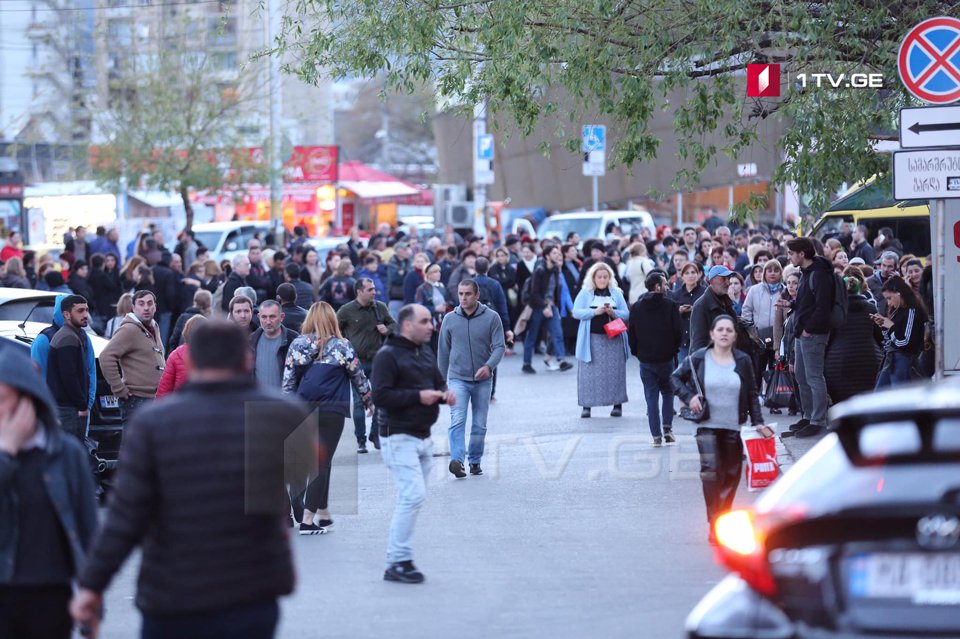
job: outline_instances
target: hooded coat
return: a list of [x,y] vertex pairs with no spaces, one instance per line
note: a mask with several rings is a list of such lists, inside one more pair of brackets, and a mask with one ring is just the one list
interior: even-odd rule
[[[65,295],[58,295],[55,302],[53,316],[53,323],[39,334],[34,340],[31,347],[30,357],[39,367],[42,379],[46,380],[50,350],[50,343],[57,331],[63,326],[64,322],[61,305]],[[91,409],[95,401],[97,376],[96,371],[96,357],[90,337],[84,330],[83,335],[87,342],[87,347],[85,351],[87,359],[86,367],[89,377],[89,396],[87,409]]]
[[[76,437],[63,436],[58,426],[54,400],[42,378],[26,356],[7,346],[0,357],[0,382],[33,399],[37,414],[38,434],[31,443],[45,451],[42,461],[43,488],[49,498],[53,512],[62,527],[69,551],[73,576],[78,574],[84,564],[87,550],[97,525],[96,492],[86,450]],[[15,583],[17,558],[25,551],[49,558],[50,548],[36,547],[37,539],[29,530],[20,531],[20,518],[23,508],[38,507],[37,501],[20,500],[17,484],[17,474],[25,469],[22,449],[15,457],[0,451],[0,585]],[[30,547],[25,549],[22,545],[25,539],[30,539]]]
[[874,390],[882,356],[880,345],[882,333],[879,327],[872,321],[870,314],[875,313],[876,309],[864,296],[850,294],[848,298],[847,320],[843,325],[834,331],[826,350],[824,370],[828,393],[834,405],[857,394]]

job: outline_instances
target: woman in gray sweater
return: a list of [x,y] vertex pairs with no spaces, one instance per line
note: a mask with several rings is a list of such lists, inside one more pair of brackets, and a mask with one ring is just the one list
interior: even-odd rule
[[674,373],[671,380],[676,394],[694,411],[699,412],[703,407],[703,398],[708,400],[708,417],[698,423],[696,439],[700,456],[702,484],[709,526],[709,541],[716,544],[713,527],[717,518],[731,508],[741,478],[743,454],[739,427],[749,419],[753,425],[763,425],[763,420],[754,379],[754,370],[750,356],[735,349],[736,335],[735,320],[729,315],[720,315],[713,321],[710,332],[711,344],[689,355]]

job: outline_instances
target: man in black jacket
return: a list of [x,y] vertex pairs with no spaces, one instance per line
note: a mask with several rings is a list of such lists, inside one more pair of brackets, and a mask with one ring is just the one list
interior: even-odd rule
[[285,276],[288,282],[294,289],[296,294],[295,299],[296,305],[304,309],[308,309],[314,303],[312,286],[307,282],[301,279],[302,266],[292,261],[285,266]]
[[[653,438],[653,446],[658,447],[663,443],[676,443],[672,431],[673,411],[673,393],[670,379],[683,334],[678,305],[666,296],[668,285],[664,273],[660,271],[655,271],[646,277],[644,284],[647,291],[631,308],[628,324],[628,340],[632,354],[640,360],[640,374],[643,385],[650,431]],[[660,406],[662,396],[662,411]]]
[[825,431],[827,412],[827,389],[824,371],[825,354],[831,326],[830,322],[835,293],[833,267],[827,259],[816,254],[814,243],[808,238],[802,237],[787,241],[788,257],[793,265],[800,267],[802,275],[794,304],[795,337],[795,372],[801,398],[803,419],[790,426],[790,431],[798,437],[813,437],[821,435]]
[[317,446],[317,424],[306,421],[309,411],[301,402],[257,385],[250,373],[248,337],[239,327],[218,319],[201,323],[189,339],[191,366],[190,381],[173,394],[138,412],[124,433],[123,462],[108,509],[78,581],[80,587],[70,607],[74,620],[97,628],[102,610],[102,594],[136,545],[143,545],[136,604],[143,614],[143,637],[273,637],[278,617],[277,597],[293,592],[295,579],[288,534],[289,504],[283,483],[303,472],[298,469],[285,472],[283,449],[294,439],[297,447]]
[[172,258],[170,252],[164,251],[159,262],[152,267],[153,275],[155,283],[156,303],[157,308],[155,318],[159,326],[161,340],[165,347],[169,345],[169,340],[174,314],[180,312],[180,296],[177,275],[170,266]]
[[[281,304],[281,309],[284,315],[282,322],[286,328],[299,332],[306,317],[307,310],[297,305],[297,290],[293,284],[287,282],[277,286],[277,301]],[[299,271],[299,265],[295,265]]]
[[728,294],[729,279],[734,273],[722,265],[715,265],[709,269],[706,277],[709,287],[695,303],[691,312],[690,325],[690,353],[707,346],[710,340],[709,333],[714,319],[721,315],[737,316],[733,303]]
[[250,272],[250,262],[248,257],[242,253],[234,257],[231,262],[231,273],[225,281],[222,292],[221,310],[225,312],[229,312],[229,304],[235,295],[238,288],[249,285],[247,279]]
[[391,526],[384,580],[406,583],[422,583],[425,577],[412,563],[412,541],[417,515],[426,498],[426,481],[432,465],[432,443],[429,430],[439,415],[439,403],[455,404],[457,398],[446,387],[432,351],[422,346],[429,343],[433,330],[431,313],[424,306],[413,304],[402,307],[398,315],[398,334],[390,336],[385,346],[378,351],[373,362],[373,400],[379,411],[379,425],[383,459],[390,470],[397,488],[397,500]]
[[561,288],[561,274],[560,269],[563,263],[563,257],[560,246],[548,244],[544,251],[544,264],[536,268],[532,276],[529,305],[532,311],[524,342],[522,372],[530,374],[536,373],[532,366],[532,359],[540,334],[541,325],[546,324],[548,334],[553,346],[553,354],[559,359],[559,370],[565,371],[574,367],[563,359],[566,355],[560,318]]
[[57,331],[51,340],[47,369],[47,382],[52,392],[57,405],[62,430],[83,441],[86,433],[86,425],[89,413],[90,385],[90,373],[87,367],[87,355],[88,341],[82,333],[89,323],[89,309],[86,299],[78,295],[69,295],[62,300],[60,308],[63,315],[64,323]]

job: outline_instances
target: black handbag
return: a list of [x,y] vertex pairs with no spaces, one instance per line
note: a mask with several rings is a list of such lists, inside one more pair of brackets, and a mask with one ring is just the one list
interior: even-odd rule
[[789,371],[785,363],[779,361],[771,376],[767,386],[764,401],[764,407],[780,409],[789,408],[794,398],[794,383],[793,376]]
[[692,357],[688,356],[688,361],[690,365],[691,374],[699,396],[701,400],[701,411],[693,411],[689,406],[682,407],[680,411],[680,417],[691,422],[698,423],[705,421],[709,418],[709,405],[702,388],[696,373],[695,367],[692,361]]

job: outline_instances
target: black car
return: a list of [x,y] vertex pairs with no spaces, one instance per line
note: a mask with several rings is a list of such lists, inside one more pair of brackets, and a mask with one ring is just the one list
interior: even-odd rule
[[960,637],[960,384],[955,380],[860,396],[831,409],[831,432],[804,456],[748,510],[729,512],[716,522],[718,561],[733,572],[700,602],[686,620],[689,638],[851,638]]
[[[97,376],[96,399],[90,415],[90,424],[87,441],[87,445],[91,455],[91,462],[101,489],[106,490],[113,480],[117,466],[123,430],[123,425],[117,398],[113,394],[100,369],[99,355],[108,341],[91,333],[90,337],[97,363]],[[35,322],[0,320],[0,343],[13,347],[19,347],[28,356],[34,339],[49,325]]]

